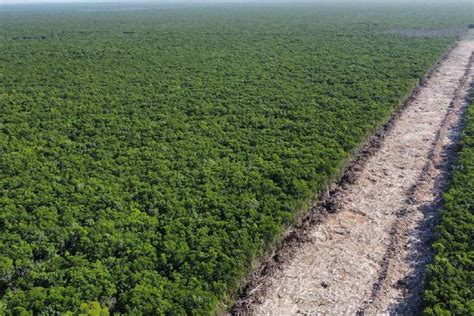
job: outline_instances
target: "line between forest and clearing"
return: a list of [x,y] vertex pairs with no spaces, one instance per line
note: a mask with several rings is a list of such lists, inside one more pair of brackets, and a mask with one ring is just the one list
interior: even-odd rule
[[473,66],[474,39],[471,32],[447,54],[402,108],[382,130],[380,134],[373,137],[327,199],[314,207],[300,226],[290,231],[282,245],[254,274],[244,291],[243,298],[237,302],[232,311],[237,314],[247,312],[259,314],[295,314],[385,312],[410,313],[418,311],[426,264],[432,256],[430,245],[433,234],[433,227],[439,215],[442,194],[449,180],[449,171],[455,156],[455,146],[460,133],[462,118],[467,102]]

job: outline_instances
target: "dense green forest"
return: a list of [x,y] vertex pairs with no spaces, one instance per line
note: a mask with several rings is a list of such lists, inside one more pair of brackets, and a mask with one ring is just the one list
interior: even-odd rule
[[253,5],[175,6],[127,5],[123,6],[92,5],[0,6],[0,311],[15,315],[81,313],[92,310],[128,314],[203,314],[223,307],[219,303],[228,301],[254,260],[279,235],[301,209],[337,175],[347,158],[379,124],[385,121],[440,56],[457,39],[456,35],[471,19],[470,7],[435,5]]
[[441,221],[437,228],[438,237],[433,246],[436,252],[433,262],[428,267],[428,281],[424,296],[426,306],[424,311],[424,315],[474,315],[474,292],[473,288],[474,280],[474,93],[466,114],[464,130],[457,165],[454,171],[453,178],[450,188],[445,195],[445,207]]

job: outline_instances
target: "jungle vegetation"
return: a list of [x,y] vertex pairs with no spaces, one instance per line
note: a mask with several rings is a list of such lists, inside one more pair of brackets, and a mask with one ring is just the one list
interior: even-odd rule
[[441,221],[437,228],[438,237],[433,246],[436,252],[433,262],[428,266],[428,280],[424,295],[425,304],[424,315],[474,315],[474,292],[473,288],[474,280],[474,98],[472,98],[466,114],[462,140],[458,154],[458,161],[453,174],[453,179],[449,189],[444,196],[444,209]]
[[470,7],[435,5],[249,5],[179,6],[123,5],[116,7],[93,5],[0,6],[0,312],[13,315],[52,314],[204,314],[218,310],[230,299],[255,258],[294,220],[296,213],[335,178],[352,152],[394,111],[446,49],[456,41],[458,32],[469,24]]

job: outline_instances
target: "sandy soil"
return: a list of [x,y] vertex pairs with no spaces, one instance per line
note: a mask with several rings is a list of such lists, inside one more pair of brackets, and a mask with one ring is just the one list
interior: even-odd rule
[[371,154],[357,172],[357,177],[341,187],[331,202],[335,212],[326,215],[305,228],[305,240],[298,243],[291,255],[281,260],[272,260],[279,266],[263,269],[260,276],[246,290],[246,296],[238,304],[237,312],[278,315],[297,314],[344,314],[393,312],[413,314],[419,307],[419,294],[423,286],[425,264],[432,256],[429,245],[433,236],[432,229],[438,217],[442,192],[449,178],[449,170],[455,153],[454,146],[459,134],[460,119],[465,106],[473,69],[474,40],[471,33],[455,47],[410,101],[383,137],[378,150]]

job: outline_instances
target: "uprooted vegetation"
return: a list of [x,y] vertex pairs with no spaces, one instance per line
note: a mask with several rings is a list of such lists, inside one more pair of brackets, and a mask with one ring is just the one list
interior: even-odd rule
[[375,313],[417,314],[420,310],[420,296],[424,284],[426,264],[432,256],[430,245],[433,234],[433,224],[439,216],[441,197],[449,178],[449,169],[454,159],[454,145],[458,139],[460,124],[473,68],[474,41],[467,36],[448,52],[403,107],[384,129],[382,134],[367,144],[368,148],[363,150],[362,161],[357,160],[340,182],[332,191],[327,202],[315,206],[302,225],[290,231],[284,242],[256,273],[233,311],[237,314],[249,312],[266,315]]
[[433,262],[428,267],[428,284],[424,294],[425,306],[424,315],[474,315],[474,292],[472,286],[474,282],[474,243],[473,239],[474,225],[474,99],[471,97],[471,103],[467,110],[463,134],[458,155],[458,161],[454,171],[453,178],[450,188],[444,196],[444,209],[441,221],[437,228],[438,237],[433,246],[436,252]]
[[456,37],[414,38],[384,34],[384,30],[410,24],[435,27],[439,24],[467,24],[451,16],[463,16],[464,8],[448,12],[420,7],[401,8],[321,6],[304,6],[171,8],[166,10],[130,11],[0,11],[0,107],[0,211],[0,309],[21,313],[60,313],[98,309],[121,313],[209,313],[234,292],[252,262],[293,220],[297,211],[339,173],[346,159],[395,108]]

